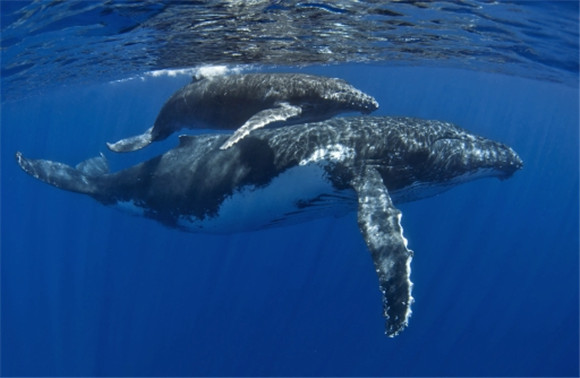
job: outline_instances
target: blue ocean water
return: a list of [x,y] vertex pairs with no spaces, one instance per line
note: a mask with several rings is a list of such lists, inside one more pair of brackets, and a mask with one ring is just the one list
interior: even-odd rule
[[561,82],[450,67],[443,64],[405,65],[377,62],[264,68],[273,71],[295,71],[341,77],[376,97],[382,107],[374,114],[412,116],[453,122],[473,132],[511,145],[524,160],[524,168],[508,180],[485,179],[462,185],[436,197],[400,205],[405,236],[415,254],[412,264],[414,306],[409,327],[394,339],[385,337],[380,295],[372,262],[357,226],[355,214],[269,230],[223,236],[184,233],[104,207],[88,197],[58,190],[27,176],[15,163],[14,152],[74,164],[105,151],[113,172],[161,153],[177,143],[177,137],[128,155],[108,154],[104,143],[137,133],[152,123],[162,104],[174,91],[190,81],[189,74],[142,76],[126,80],[86,84],[70,83],[1,103],[1,373],[5,376],[547,376],[579,376],[579,244],[578,199],[579,187],[578,78]]

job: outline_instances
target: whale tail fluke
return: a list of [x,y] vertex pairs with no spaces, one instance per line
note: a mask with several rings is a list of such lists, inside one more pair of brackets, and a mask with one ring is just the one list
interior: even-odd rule
[[112,151],[117,152],[130,152],[142,149],[152,143],[153,139],[152,134],[153,127],[151,127],[142,134],[120,140],[114,143],[107,143],[107,147]]
[[96,178],[108,173],[108,164],[106,158],[102,155],[83,161],[74,168],[62,163],[39,159],[28,159],[22,156],[22,153],[18,152],[16,154],[17,162],[24,171],[39,180],[59,188],[70,191],[86,194],[97,194],[98,187]]

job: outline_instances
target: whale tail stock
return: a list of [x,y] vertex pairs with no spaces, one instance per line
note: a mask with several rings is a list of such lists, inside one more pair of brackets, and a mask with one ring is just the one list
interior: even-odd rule
[[112,151],[117,152],[130,152],[142,149],[152,143],[153,139],[152,135],[153,127],[151,127],[141,134],[123,139],[113,143],[107,143],[107,147]]
[[97,194],[98,187],[96,178],[109,172],[108,163],[106,159],[103,155],[86,160],[80,163],[74,168],[62,163],[39,159],[28,159],[22,156],[22,152],[17,152],[16,157],[18,164],[25,172],[46,183],[65,190],[91,195]]

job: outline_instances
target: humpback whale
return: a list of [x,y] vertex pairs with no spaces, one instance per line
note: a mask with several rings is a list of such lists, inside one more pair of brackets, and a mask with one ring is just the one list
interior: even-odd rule
[[410,264],[413,255],[402,232],[401,215],[395,204],[432,196],[461,183],[484,177],[508,178],[523,166],[522,161],[511,148],[501,143],[474,135],[450,123],[412,118],[368,117],[334,118],[322,122],[296,125],[283,128],[258,130],[226,150],[220,150],[228,135],[181,136],[179,146],[157,157],[116,173],[109,173],[103,156],[90,159],[74,168],[63,163],[25,158],[19,151],[16,155],[17,162],[24,171],[36,178],[59,188],[88,195],[105,205],[116,206],[156,220],[168,226],[188,231],[223,233],[258,229],[303,221],[322,216],[339,216],[356,211],[359,227],[373,260],[383,298],[383,313],[386,319],[386,334],[393,337],[407,326],[413,300],[411,293]]
[[367,114],[378,108],[378,103],[374,98],[360,91],[341,79],[294,73],[254,73],[252,74],[240,74],[194,77],[193,81],[173,94],[163,106],[155,121],[153,126],[140,135],[127,138],[107,145],[114,152],[128,152],[143,148],[152,142],[163,140],[176,131],[184,128],[237,130],[220,148],[227,149],[254,130],[270,125],[282,126],[307,122],[321,121],[343,112],[360,112]]

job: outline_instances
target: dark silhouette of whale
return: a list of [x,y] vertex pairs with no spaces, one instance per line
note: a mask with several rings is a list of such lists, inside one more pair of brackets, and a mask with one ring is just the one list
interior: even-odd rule
[[338,216],[358,210],[358,224],[372,257],[382,293],[387,335],[396,336],[407,324],[413,299],[411,295],[410,264],[413,253],[407,246],[400,223],[401,213],[393,203],[415,200],[434,195],[461,183],[483,177],[507,178],[524,165],[517,154],[506,145],[471,134],[449,123],[408,118],[370,117],[336,118],[322,122],[298,125],[277,129],[258,130],[225,151],[218,148],[228,139],[228,135],[181,136],[178,147],[150,160],[116,173],[108,173],[106,161],[103,156],[91,159],[74,168],[58,162],[27,159],[17,152],[16,158],[23,170],[38,179],[60,188],[89,195],[106,205],[117,206],[156,220],[168,226],[195,232],[230,232],[257,229],[324,216]]
[[279,126],[324,120],[343,112],[361,112],[367,114],[377,109],[379,105],[374,98],[353,87],[344,80],[313,75],[289,73],[253,74],[238,74],[202,77],[185,86],[172,95],[162,108],[153,126],[142,134],[107,144],[110,149],[116,152],[125,152],[139,150],[154,141],[163,140],[174,132],[183,128],[212,129],[237,130],[223,145],[221,149],[227,149],[254,130],[268,125]]

